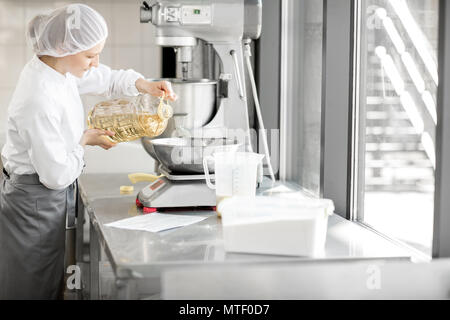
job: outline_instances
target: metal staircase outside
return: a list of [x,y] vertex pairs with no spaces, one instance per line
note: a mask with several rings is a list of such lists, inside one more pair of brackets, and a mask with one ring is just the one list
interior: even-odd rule
[[369,99],[372,103],[367,103],[366,124],[366,166],[366,175],[365,179],[366,191],[375,191],[398,192],[402,191],[421,192],[429,191],[434,189],[434,169],[424,150],[419,136],[415,131],[405,112],[397,99],[391,97],[389,105],[381,99]]
[[[377,192],[429,192],[434,190],[434,166],[427,155],[421,142],[421,136],[417,134],[391,83],[384,73],[380,62],[373,52],[374,48],[369,48],[368,57],[368,68],[367,73],[375,80],[366,89],[366,100],[365,137],[365,190]],[[368,42],[377,44],[381,39],[377,39],[384,30],[378,30],[372,34],[373,38]],[[407,86],[414,90],[412,80],[405,77],[404,81]],[[396,25],[401,25],[400,20],[393,15],[389,15]],[[421,24],[422,29],[426,32],[427,25]],[[400,60],[393,60],[397,64],[401,64]],[[403,39],[407,45],[409,39]],[[426,85],[432,85],[429,81]]]

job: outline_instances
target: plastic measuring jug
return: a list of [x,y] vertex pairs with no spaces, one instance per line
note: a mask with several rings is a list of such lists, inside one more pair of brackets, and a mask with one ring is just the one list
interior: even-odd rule
[[[218,152],[210,156],[203,157],[203,164],[206,182],[209,188],[216,190],[216,200],[217,205],[222,199],[235,195],[250,196],[255,196],[256,192],[257,172],[257,168],[264,157],[264,155],[250,152]],[[215,174],[215,185],[211,181],[211,177],[208,168],[208,161],[214,162]]]

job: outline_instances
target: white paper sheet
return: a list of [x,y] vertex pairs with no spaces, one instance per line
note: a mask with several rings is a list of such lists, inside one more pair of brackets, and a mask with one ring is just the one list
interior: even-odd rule
[[144,231],[157,232],[170,229],[186,226],[192,224],[197,223],[207,218],[208,217],[181,215],[166,214],[154,213],[150,213],[152,214],[141,215],[116,221],[105,225],[107,226],[132,230],[140,230]]

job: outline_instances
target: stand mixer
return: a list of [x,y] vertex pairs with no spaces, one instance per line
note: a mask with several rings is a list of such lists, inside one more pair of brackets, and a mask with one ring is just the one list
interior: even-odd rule
[[[168,79],[179,98],[173,105],[174,115],[171,129],[166,130],[164,138],[151,140],[145,137],[142,141],[145,149],[160,164],[158,168],[162,176],[151,184],[140,191],[137,200],[138,205],[144,206],[146,213],[162,208],[199,207],[214,207],[216,203],[215,192],[207,187],[202,165],[203,157],[221,150],[240,150],[252,151],[246,92],[244,66],[244,46],[248,57],[250,53],[250,43],[252,39],[258,39],[261,31],[262,7],[262,0],[161,0],[143,4],[140,10],[140,23],[151,23],[156,27],[155,36],[156,44],[165,47],[172,47],[176,49],[179,79]],[[191,79],[192,65],[196,57],[193,53],[201,41],[214,53],[216,62],[208,65],[218,66],[217,79]],[[258,116],[261,128],[262,120],[256,95],[255,100],[258,105]],[[266,158],[271,171],[267,145],[265,141]],[[253,76],[251,75],[254,96],[256,93]],[[205,114],[209,114],[200,121],[199,114]],[[262,180],[262,167],[259,175]]]

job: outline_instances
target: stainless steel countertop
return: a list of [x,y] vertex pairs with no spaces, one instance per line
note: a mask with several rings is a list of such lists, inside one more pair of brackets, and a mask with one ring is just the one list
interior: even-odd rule
[[340,260],[352,259],[356,260],[377,259],[410,259],[408,253],[398,246],[368,230],[356,224],[350,222],[337,215],[333,215],[329,217],[326,247],[323,256],[314,258],[251,254],[231,253],[224,251],[221,223],[215,212],[210,211],[192,212],[180,212],[180,214],[195,214],[209,217],[199,223],[184,227],[157,233],[127,230],[103,226],[108,223],[143,213],[135,206],[135,198],[140,189],[149,184],[144,182],[134,184],[134,192],[129,195],[120,195],[119,189],[120,185],[131,185],[126,174],[85,174],[80,177],[79,182],[82,199],[91,220],[99,235],[100,242],[103,246],[117,277],[159,277],[164,268],[210,264],[229,265],[250,264],[263,265],[271,263],[290,262]]

